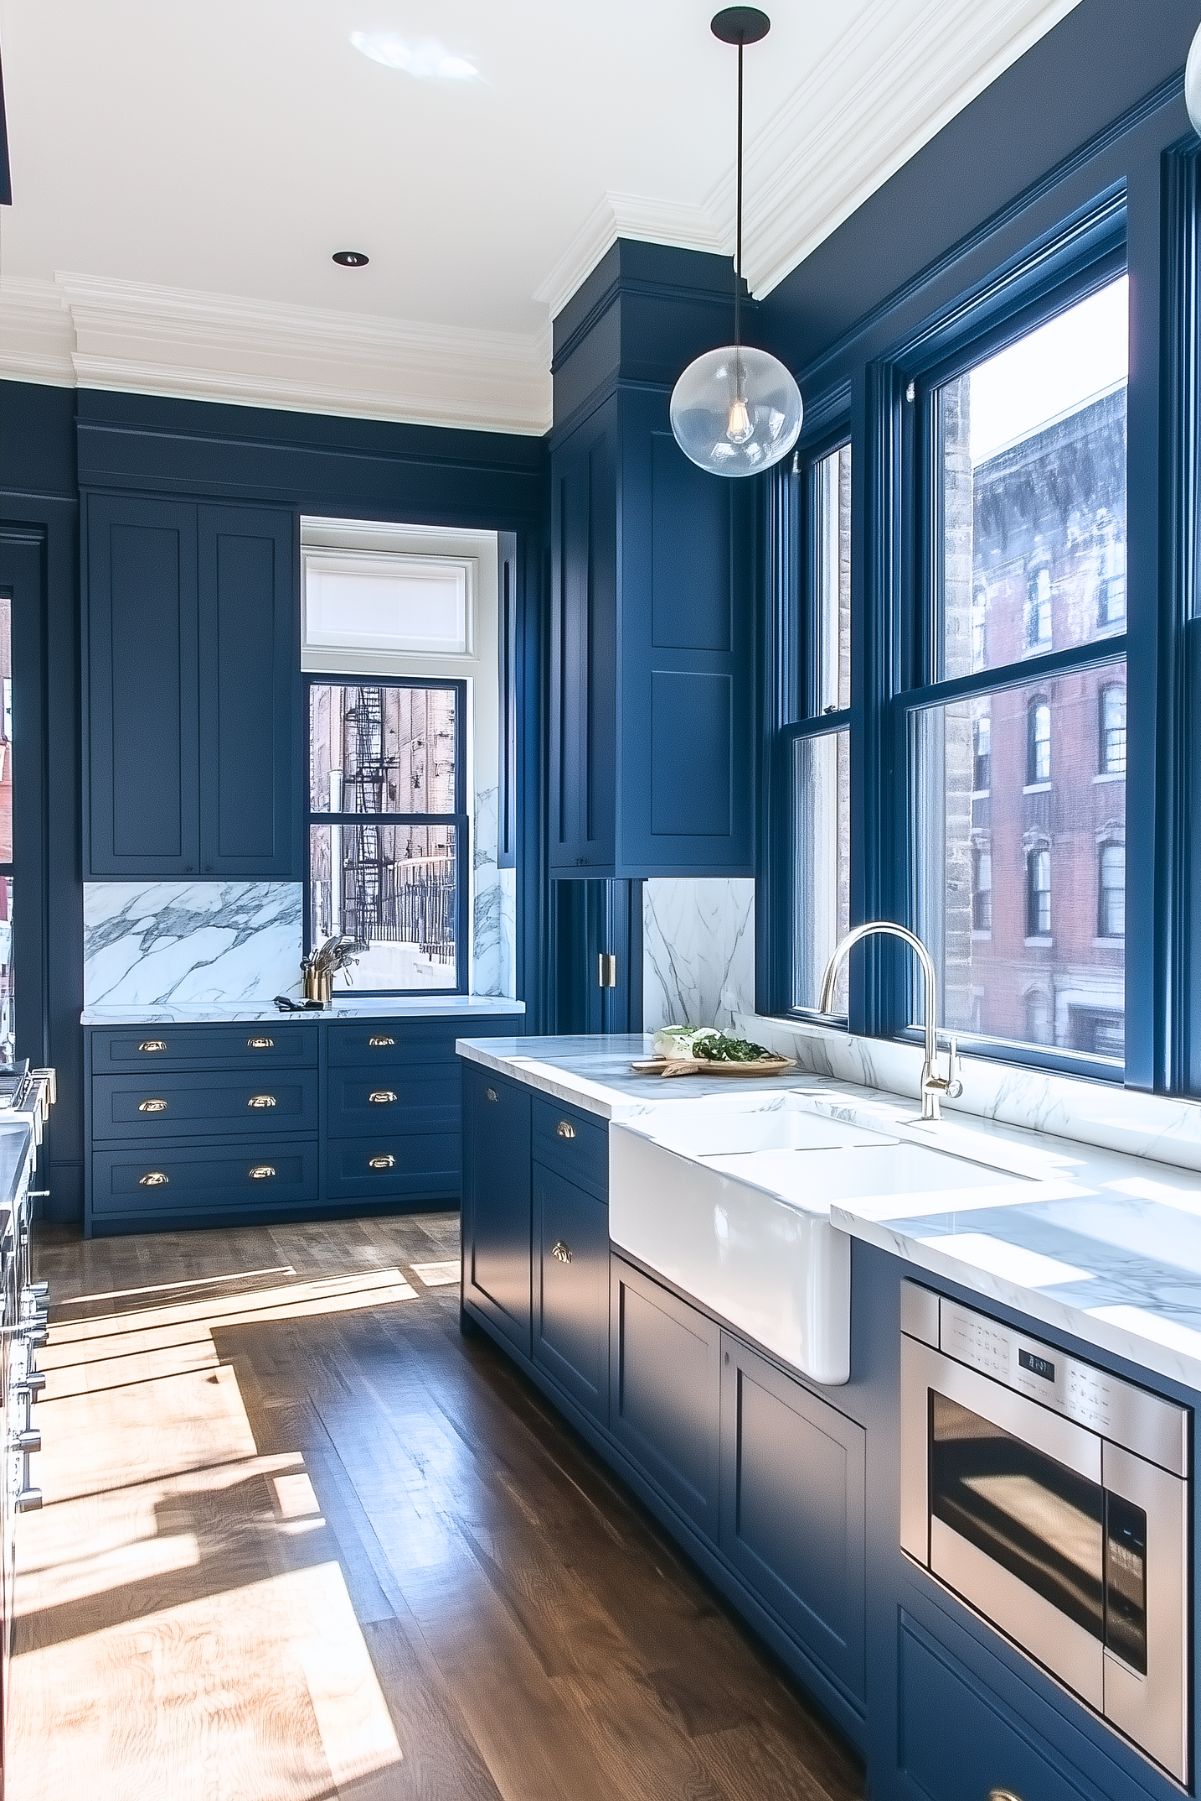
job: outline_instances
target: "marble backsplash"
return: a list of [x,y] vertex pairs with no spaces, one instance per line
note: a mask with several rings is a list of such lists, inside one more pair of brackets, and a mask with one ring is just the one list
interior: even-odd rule
[[297,992],[302,938],[302,886],[298,883],[184,882],[86,883],[84,901],[84,1007],[158,1004],[195,1005],[269,1002],[276,994]]
[[667,1024],[715,1025],[727,1029],[754,1006],[754,882],[750,878],[655,878],[643,883],[643,1023],[648,1032]]

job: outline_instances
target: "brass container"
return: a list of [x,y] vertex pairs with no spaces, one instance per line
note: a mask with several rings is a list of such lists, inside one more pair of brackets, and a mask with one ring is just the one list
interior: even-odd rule
[[329,971],[305,967],[302,972],[302,987],[303,997],[306,1001],[315,1002],[324,1007],[330,1006],[332,999],[332,977]]

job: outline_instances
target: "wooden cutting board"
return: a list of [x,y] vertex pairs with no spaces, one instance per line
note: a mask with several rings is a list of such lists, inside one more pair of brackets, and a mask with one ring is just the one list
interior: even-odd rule
[[667,1078],[694,1075],[719,1075],[739,1077],[760,1077],[777,1075],[796,1067],[795,1061],[784,1057],[769,1057],[749,1062],[728,1062],[656,1058],[636,1061],[631,1064],[632,1071],[639,1074],[658,1075]]

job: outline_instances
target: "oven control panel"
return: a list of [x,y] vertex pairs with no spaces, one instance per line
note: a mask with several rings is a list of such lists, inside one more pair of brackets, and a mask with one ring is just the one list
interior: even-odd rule
[[1187,1475],[1188,1410],[1043,1341],[1028,1336],[1013,1327],[907,1280],[902,1291],[902,1331],[1099,1435],[1124,1446],[1180,1476]]

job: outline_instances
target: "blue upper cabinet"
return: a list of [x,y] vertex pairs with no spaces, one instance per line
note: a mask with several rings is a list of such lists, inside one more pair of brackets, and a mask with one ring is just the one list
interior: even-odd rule
[[[729,287],[729,263],[654,246],[623,244],[616,247],[556,322],[555,398],[557,423],[551,446],[550,862],[554,874],[625,877],[750,873],[753,859],[752,732],[754,571],[744,527],[751,497],[743,484],[718,480],[696,469],[676,446],[669,424],[670,381],[694,351],[722,341]],[[645,308],[652,284],[670,318],[664,333],[661,307]]]
[[298,664],[293,518],[288,512],[94,494],[86,508],[85,661],[88,753],[85,876],[96,877],[242,876],[269,880],[300,874],[299,803],[295,794]]

